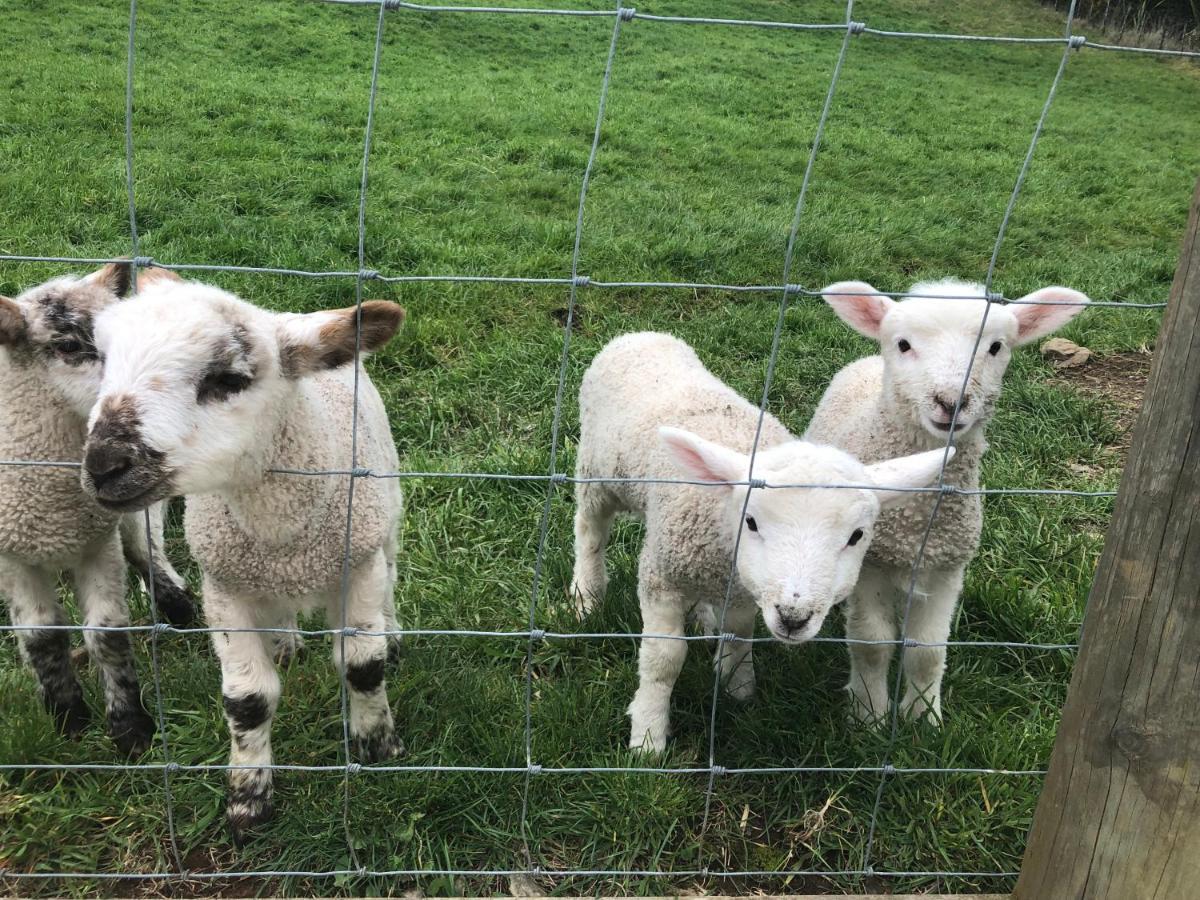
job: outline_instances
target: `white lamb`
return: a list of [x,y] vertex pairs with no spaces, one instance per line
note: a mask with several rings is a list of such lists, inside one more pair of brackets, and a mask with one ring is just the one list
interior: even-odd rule
[[[1086,295],[1063,287],[1046,287],[1021,299],[1029,303],[988,306],[983,285],[947,280],[916,284],[901,302],[877,295],[874,288],[864,282],[839,282],[824,289],[825,301],[856,331],[880,343],[882,353],[849,364],[833,378],[806,432],[804,438],[838,446],[867,462],[947,445],[952,421],[957,454],[946,470],[945,484],[966,489],[979,488],[980,463],[987,446],[984,431],[993,413],[1013,347],[1032,342],[1064,325],[1088,303]],[[908,639],[941,646],[907,647],[903,655],[906,684],[901,710],[914,719],[928,714],[935,723],[941,719],[941,686],[951,622],[962,589],[964,570],[977,550],[982,523],[982,504],[979,495],[943,497],[917,576],[907,630]],[[914,494],[881,516],[858,583],[846,612],[848,638],[866,641],[896,641],[898,616],[912,576],[912,569],[936,500],[933,494]],[[853,717],[864,722],[880,721],[889,704],[888,675],[892,644],[850,644],[851,671],[849,685]],[[973,353],[969,382],[959,402]],[[936,299],[940,296],[981,299]]]
[[[82,458],[87,414],[99,390],[101,367],[93,340],[94,317],[129,292],[129,264],[112,264],[82,278],[60,277],[26,291],[14,299],[0,297],[0,460],[76,462]],[[58,574],[70,572],[85,625],[95,627],[128,627],[130,620],[125,595],[126,580],[116,514],[101,509],[80,487],[77,474],[68,468],[0,465],[0,594],[9,600],[15,626],[64,625],[67,619],[56,592]],[[132,756],[147,748],[155,727],[142,702],[128,633],[118,631],[85,630],[84,640],[103,687],[108,729],[118,747]],[[90,716],[70,661],[70,632],[48,628],[17,631],[21,651],[38,679],[43,700],[61,730],[73,736],[85,727]],[[166,619],[176,624],[188,624],[194,612],[189,592],[157,546],[148,542],[142,515],[120,524],[131,535],[126,550],[149,584],[148,569],[153,561],[155,598]],[[152,528],[161,545],[161,505],[151,510]]]
[[[363,477],[354,481],[348,589],[342,590],[349,477],[277,473],[272,469],[345,470],[350,467],[357,308],[301,315],[269,313],[215,287],[187,283],[160,285],[106,311],[96,322],[96,343],[105,361],[101,396],[91,416],[83,476],[84,487],[110,510],[138,509],[172,494],[187,495],[186,534],[203,574],[203,606],[212,634],[222,670],[223,703],[232,738],[230,764],[229,783],[227,814],[235,841],[272,814],[272,785],[271,764],[270,731],[281,683],[271,657],[276,643],[264,632],[236,630],[290,626],[297,612],[321,603],[332,629],[346,623],[351,632],[333,637],[335,665],[345,673],[349,697],[349,732],[360,759],[374,762],[401,753],[384,682],[386,639],[361,633],[396,629],[394,598],[396,541],[402,501],[398,480]],[[396,471],[399,462],[382,400],[365,371],[359,366],[358,466],[379,472]],[[405,313],[396,304],[371,300],[361,307],[361,351],[377,351],[396,333]]]
[[[854,585],[880,509],[902,496],[885,490],[814,488],[752,490],[742,520],[748,487],[587,481],[576,484],[574,596],[582,615],[606,592],[605,548],[614,517],[621,512],[645,519],[646,534],[638,568],[638,591],[644,634],[683,635],[687,614],[711,630],[718,627],[738,534],[737,577],[724,627],[741,638],[752,637],[757,605],[771,634],[787,643],[800,643],[816,635],[830,609],[847,596]],[[688,479],[706,482],[746,481],[759,411],[709,372],[687,344],[666,334],[640,333],[617,337],[598,354],[584,376],[580,392],[581,433],[576,471],[578,478]],[[865,467],[845,452],[795,439],[773,416],[766,415],[752,475],[773,484],[839,484],[925,487],[936,477],[943,454],[938,450]],[[629,710],[632,721],[631,749],[661,751],[668,736],[670,696],[686,655],[687,643],[676,639],[642,637],[639,662],[640,683]],[[734,640],[718,663],[727,689],[736,699],[748,699],[755,691],[751,643]]]

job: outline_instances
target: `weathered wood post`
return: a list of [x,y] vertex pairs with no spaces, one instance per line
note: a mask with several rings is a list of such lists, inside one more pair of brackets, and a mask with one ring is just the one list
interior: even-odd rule
[[1200,186],[1198,182],[1168,308],[1164,316],[1145,399],[1086,612],[1081,645],[1044,789],[1039,801],[1014,899],[1021,900],[1178,900],[1200,897]]

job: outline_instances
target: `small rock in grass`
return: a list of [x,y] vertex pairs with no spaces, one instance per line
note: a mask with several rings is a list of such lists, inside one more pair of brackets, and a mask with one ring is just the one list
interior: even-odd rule
[[510,876],[509,886],[511,895],[515,897],[542,897],[546,895],[546,891],[529,875],[521,873]]
[[1092,355],[1092,351],[1064,338],[1052,338],[1041,345],[1040,351],[1043,357],[1057,369],[1070,368],[1081,366],[1087,363]]

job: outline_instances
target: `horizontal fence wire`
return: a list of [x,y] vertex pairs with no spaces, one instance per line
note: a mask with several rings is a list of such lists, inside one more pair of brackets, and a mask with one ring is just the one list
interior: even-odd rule
[[703,868],[686,870],[622,869],[561,869],[533,867],[506,869],[389,869],[383,870],[363,868],[316,871],[286,870],[258,870],[217,872],[103,873],[31,873],[9,872],[0,868],[0,878],[21,879],[85,879],[149,881],[186,879],[200,881],[249,878],[333,878],[350,876],[364,878],[464,877],[494,878],[524,876],[536,878],[609,878],[626,877],[649,878],[771,878],[788,879],[801,877],[849,878],[856,877],[909,878],[948,877],[969,878],[1014,878],[1020,873],[1013,871],[892,871],[871,869],[813,870],[746,870],[726,871]]
[[[555,488],[564,484],[633,483],[785,489],[886,490],[936,494],[936,504],[949,495],[1111,499],[1117,492],[1037,488],[962,488],[945,482],[945,457],[938,485],[922,489],[859,484],[775,484],[752,476],[743,481],[708,482],[685,479],[608,477],[576,478],[557,470],[558,441],[576,291],[581,289],[714,291],[779,297],[780,307],[759,414],[765,415],[771,375],[778,357],[780,333],[791,298],[821,298],[830,294],[788,282],[792,248],[812,168],[842,63],[852,38],[912,39],[1059,46],[1064,54],[999,230],[983,295],[937,295],[942,299],[986,301],[985,311],[994,304],[1047,303],[1006,297],[991,290],[996,258],[1069,52],[1087,49],[1200,59],[1200,52],[1129,47],[1091,42],[1070,30],[1073,8],[1063,37],[948,34],[875,29],[852,18],[853,0],[847,2],[845,23],[814,23],[655,15],[620,6],[593,10],[417,4],[392,0],[322,0],[339,5],[374,7],[379,13],[363,156],[358,225],[358,268],[328,271],[282,267],[163,262],[140,255],[134,201],[132,125],[136,0],[131,0],[126,83],[126,167],[133,256],[105,258],[0,254],[0,262],[87,265],[128,262],[136,269],[162,268],[180,272],[267,275],[319,279],[355,279],[357,304],[362,307],[364,284],[480,283],[568,287],[570,296],[554,406],[554,425],[547,472],[526,474],[449,471],[377,472],[358,466],[356,450],[347,469],[270,469],[274,475],[348,478],[348,508],[345,539],[349,554],[354,483],[359,479],[459,479],[543,484],[546,490],[540,526],[527,629],[489,630],[418,628],[371,630],[347,626],[325,629],[177,627],[156,620],[144,626],[0,625],[0,633],[33,630],[149,633],[152,643],[155,693],[165,762],[144,764],[72,763],[0,763],[0,771],[150,771],[162,773],[173,872],[18,872],[0,868],[0,878],[159,881],[206,881],[241,878],[419,877],[650,878],[942,878],[1009,879],[1016,871],[887,871],[871,866],[877,818],[888,778],[939,775],[986,775],[1041,778],[1046,770],[978,767],[904,767],[891,764],[900,698],[892,696],[888,749],[879,765],[723,767],[715,759],[717,682],[712,696],[708,766],[547,766],[534,762],[531,726],[531,673],[535,646],[542,641],[653,639],[717,644],[784,643],[775,637],[745,637],[719,630],[713,634],[659,634],[651,632],[559,632],[537,628],[536,613],[547,536],[549,504]],[[582,180],[569,278],[475,274],[384,274],[364,266],[365,209],[372,126],[384,19],[390,11],[420,14],[482,14],[614,18],[591,151]],[[635,22],[837,33],[843,40],[800,193],[781,284],[726,284],[705,282],[595,279],[579,272],[587,184],[599,149],[604,107],[621,24]],[[184,764],[173,761],[163,725],[162,675],[157,642],[165,635],[253,632],[345,639],[352,636],[439,637],[512,640],[526,642],[524,766],[362,764],[351,761],[344,675],[341,684],[343,765],[254,764]],[[879,783],[861,867],[849,869],[597,869],[537,866],[527,830],[530,779],[542,776],[585,776],[593,773],[707,777],[705,821],[718,777],[831,774],[879,776]],[[243,769],[339,773],[344,779],[342,818],[352,868],[320,871],[284,870],[201,872],[185,868],[175,832],[170,776],[187,772],[229,772]],[[362,774],[426,773],[508,774],[524,778],[521,831],[527,867],[507,869],[430,868],[377,870],[359,866],[348,814],[352,778]],[[978,640],[919,641],[907,636],[907,613],[899,637],[882,641],[818,636],[809,643],[924,648],[987,648],[1074,653],[1079,644]],[[79,469],[80,462],[52,460],[0,460],[0,466]],[[1101,308],[1162,309],[1166,303],[1113,300],[1087,303]],[[905,603],[912,605],[919,553]],[[358,385],[356,380],[352,430],[356,439]],[[902,299],[905,293],[877,291],[875,295]],[[952,428],[946,446],[954,445]]]
[[[180,272],[199,271],[238,274],[259,274],[313,278],[335,278],[373,280],[388,283],[483,283],[561,286],[608,289],[665,290],[709,290],[721,292],[777,295],[781,292],[815,298],[842,295],[791,284],[737,284],[673,281],[608,281],[592,279],[588,276],[556,277],[469,275],[427,275],[385,276],[374,270],[311,271],[281,268],[228,265],[167,263],[147,258],[131,260],[127,257],[73,257],[0,254],[0,262],[99,265],[131,262],[140,268],[159,268]],[[1011,298],[994,292],[986,298],[973,294],[922,294],[926,299],[975,300],[986,299],[991,303],[1006,305],[1041,305],[1136,309],[1163,309],[1166,301],[1091,300],[1075,302]],[[900,298],[908,296],[905,292],[872,291],[861,295]]]
[[[653,632],[555,632],[538,629],[518,631],[501,631],[458,629],[395,629],[371,630],[352,627],[343,628],[307,629],[296,627],[201,627],[175,626],[160,622],[146,625],[108,626],[69,624],[24,625],[18,624],[0,625],[0,633],[30,631],[104,633],[238,634],[243,633],[294,635],[304,637],[343,636],[397,637],[460,637],[556,641],[634,639],[646,638],[687,642],[731,642],[751,644],[787,643],[775,637],[749,637],[728,633],[702,634],[669,634]],[[923,641],[907,638],[869,640],[819,635],[805,642],[858,646],[925,647],[975,647],[1044,650],[1078,650],[1078,643],[1047,643],[1004,641]]]
[[[1014,769],[971,767],[820,766],[722,767],[586,766],[575,767],[545,766],[538,764],[522,766],[462,765],[388,765],[351,763],[350,773],[466,773],[540,775],[632,774],[641,775],[692,775],[741,776],[799,774],[855,774],[936,775],[953,774],[1020,776],[1045,776],[1046,769]],[[270,769],[276,771],[346,773],[346,765],[252,764],[181,764],[172,762],[163,764],[117,764],[95,763],[60,764],[16,763],[0,764],[0,770],[29,771],[98,771],[165,770],[172,773]]]
[[[619,8],[615,10],[447,5],[434,5],[413,3],[402,0],[386,0],[386,9],[426,13],[471,13],[581,17],[593,18],[618,16],[628,21],[643,21],[670,24],[687,24],[844,33],[847,23],[807,23],[729,18],[657,15],[640,12],[633,8]],[[851,22],[851,33],[877,37],[1035,45],[1066,45],[1074,49],[1087,48],[1108,51],[1122,51],[1170,57],[1200,58],[1200,51],[1171,50],[1089,42],[1084,35],[1043,36],[967,35],[963,34],[875,29],[862,22]],[[321,0],[327,4],[378,7],[376,0]]]
[[[1113,498],[1117,492],[1110,490],[1089,491],[1070,489],[1032,488],[963,488],[953,485],[921,487],[849,483],[775,483],[762,480],[720,481],[705,481],[681,478],[593,477],[575,477],[562,474],[533,474],[437,471],[407,472],[376,472],[365,469],[342,469],[310,470],[287,468],[269,468],[267,472],[280,475],[318,477],[329,476],[384,479],[457,479],[528,482],[551,482],[559,484],[632,484],[681,485],[711,488],[738,486],[769,490],[861,490],[899,493],[971,496],[1054,496],[1084,498]],[[82,463],[65,461],[0,460],[0,466],[81,469]]]

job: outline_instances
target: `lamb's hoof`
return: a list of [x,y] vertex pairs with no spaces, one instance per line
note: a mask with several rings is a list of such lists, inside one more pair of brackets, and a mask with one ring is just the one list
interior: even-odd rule
[[128,757],[137,757],[148,751],[156,730],[156,722],[142,707],[129,707],[121,710],[110,712],[108,716],[108,731],[118,750]]
[[306,648],[306,642],[301,634],[290,633],[278,633],[274,635],[275,639],[273,656],[276,663],[281,667],[287,667],[296,659],[301,658]]
[[756,692],[756,684],[753,678],[741,680],[735,683],[731,683],[726,686],[727,695],[736,702],[743,703],[747,703],[753,700]]
[[244,796],[236,798],[232,794],[227,807],[227,818],[232,844],[237,848],[242,848],[252,836],[252,830],[273,818],[273,803],[269,794],[261,796]]
[[186,627],[191,625],[197,620],[195,597],[186,584],[177,585],[162,573],[156,571],[154,577],[154,599],[160,620],[176,627]]
[[386,662],[388,666],[397,666],[406,653],[404,642],[402,637],[398,635],[389,635],[386,639]]
[[869,729],[879,729],[883,727],[887,719],[887,712],[886,707],[881,711],[876,712],[871,704],[851,695],[850,706],[847,715],[848,724]]
[[59,733],[71,738],[77,738],[87,729],[91,721],[91,713],[82,696],[78,696],[65,703],[49,703],[48,705]]
[[406,751],[405,744],[392,727],[375,729],[363,735],[353,736],[355,755],[368,764],[380,762],[399,757],[404,755]]
[[661,736],[657,736],[647,733],[640,738],[631,738],[629,746],[630,750],[640,755],[649,756],[665,752],[667,745],[667,740],[665,735]]
[[943,723],[939,703],[930,704],[922,696],[914,699],[907,699],[902,706],[902,714],[907,721],[924,723],[935,729],[939,729]]
[[568,590],[568,598],[572,603],[577,619],[581,620],[587,617],[595,608],[599,601],[603,597],[604,591],[597,592],[580,586],[578,580],[573,580]]

